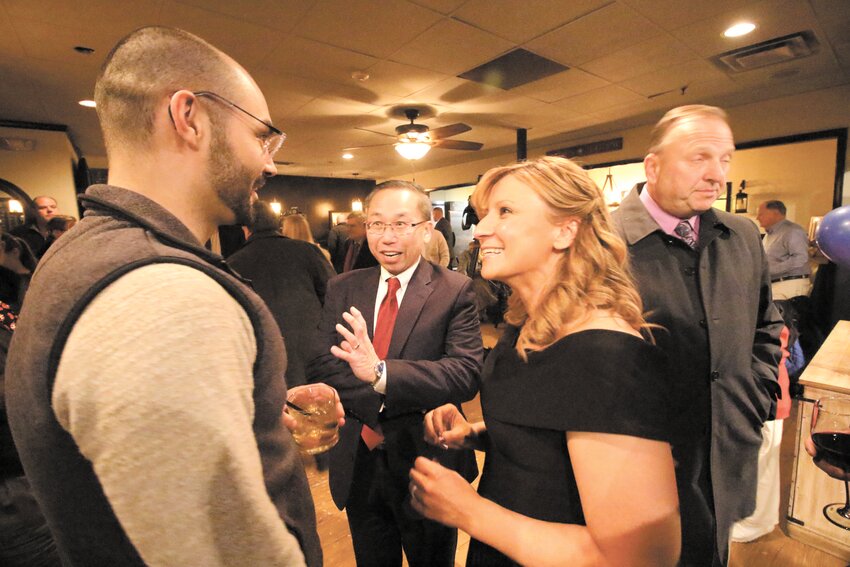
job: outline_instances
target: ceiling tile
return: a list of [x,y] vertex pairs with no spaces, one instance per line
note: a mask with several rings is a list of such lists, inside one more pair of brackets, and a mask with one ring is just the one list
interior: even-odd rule
[[693,59],[697,56],[694,52],[678,40],[670,35],[663,34],[631,46],[627,48],[583,64],[581,69],[612,82],[618,82]]
[[340,83],[347,83],[353,80],[351,76],[352,72],[367,69],[379,61],[375,58],[311,40],[288,35],[269,53],[262,65],[263,70],[296,75],[309,78]]
[[438,13],[402,0],[384,0],[377,2],[366,0],[323,0],[315,5],[298,27],[297,32],[301,36],[381,58],[385,58],[429,28],[442,18]]
[[463,23],[451,20],[444,20],[425,32],[393,54],[393,60],[451,75],[456,75],[486,62],[509,50],[513,45],[512,43]]
[[[803,0],[766,0],[727,12],[714,17],[703,20],[676,30],[671,33],[703,57],[710,57],[731,50],[751,45],[774,38],[809,29],[817,28],[817,22],[809,4]],[[742,20],[751,21],[757,25],[756,29],[748,35],[736,38],[727,38],[722,35],[724,30],[733,24]]]
[[820,24],[834,44],[846,43],[848,39],[847,35],[850,28],[850,2],[830,0],[810,0],[814,12],[817,17]]
[[581,69],[575,67],[564,72],[512,89],[513,93],[525,95],[544,102],[554,102],[608,85],[609,81],[586,72]]
[[198,35],[232,57],[239,63],[250,70],[260,65],[281,40],[281,35],[274,30],[213,12],[179,3],[170,3],[164,5],[161,11],[160,21],[162,25],[177,27]]
[[[107,34],[91,29],[61,26],[53,24],[29,20],[15,20],[16,29],[25,53],[28,57],[66,63],[66,64],[99,67],[116,42],[126,33],[131,30],[115,30]],[[88,55],[77,53],[73,48],[81,45],[95,49],[95,53]]]
[[469,0],[409,0],[413,3],[446,15],[450,14]]
[[449,77],[444,74],[412,66],[389,61],[382,61],[367,69],[370,77],[367,81],[362,82],[361,86],[375,92],[400,97],[406,97],[435,85]]
[[186,4],[216,12],[223,15],[278,30],[280,32],[290,32],[298,25],[300,21],[309,11],[317,0],[240,0],[236,3],[232,0],[179,0],[180,3]]
[[753,4],[753,0],[713,0],[709,2],[684,2],[680,0],[619,0],[629,5],[656,24],[667,30],[673,30],[695,22],[709,18],[718,14]]
[[11,20],[6,14],[3,5],[0,3],[0,52],[7,57],[23,57],[25,53]]
[[516,43],[523,43],[587,14],[607,4],[611,0],[573,0],[569,2],[558,2],[550,0],[527,0],[520,2],[513,0],[470,0],[454,13],[452,17]]
[[619,83],[617,84],[647,97],[674,90],[701,82],[731,83],[728,77],[713,65],[702,59],[695,59],[687,62],[655,71]]
[[572,111],[577,114],[589,114],[601,111],[607,108],[630,103],[642,102],[646,99],[631,91],[616,85],[611,85],[562,100],[554,104],[554,106],[561,107]]
[[80,29],[96,29],[102,32],[106,26],[115,30],[114,34],[119,37],[145,24],[145,20],[155,20],[163,1],[159,0],[133,0],[133,2],[117,2],[113,0],[76,0],[72,3],[65,0],[3,0],[10,17],[17,19],[25,19],[65,27]]
[[588,61],[601,57],[660,34],[661,29],[629,7],[618,3],[613,3],[528,43],[525,47],[538,54],[548,57],[568,66],[579,66]]
[[2,57],[0,61],[0,75],[3,79],[0,83],[0,106],[3,119],[38,122],[47,122],[46,109],[42,104],[39,89],[33,84],[31,75],[20,71],[26,67],[24,60],[10,57]]

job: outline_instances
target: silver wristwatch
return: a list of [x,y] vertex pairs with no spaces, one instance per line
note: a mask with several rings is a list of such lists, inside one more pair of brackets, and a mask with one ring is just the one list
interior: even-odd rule
[[383,376],[385,371],[386,364],[384,360],[381,360],[375,365],[374,370],[375,376],[374,380],[369,385],[374,389],[380,380]]

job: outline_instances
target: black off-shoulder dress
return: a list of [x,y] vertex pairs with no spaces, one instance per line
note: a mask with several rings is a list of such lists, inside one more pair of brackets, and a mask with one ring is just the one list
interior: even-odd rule
[[[482,376],[481,398],[483,415],[488,431],[485,464],[479,488],[479,494],[508,509],[532,518],[553,522],[585,525],[583,511],[566,443],[565,432],[594,432],[627,435],[666,442],[670,436],[667,419],[669,383],[670,377],[665,356],[660,349],[634,335],[610,330],[587,330],[568,335],[541,351],[528,353],[528,363],[520,359],[515,349],[519,329],[510,326],[486,361]],[[470,543],[467,567],[513,566],[517,564],[497,550],[473,539]]]

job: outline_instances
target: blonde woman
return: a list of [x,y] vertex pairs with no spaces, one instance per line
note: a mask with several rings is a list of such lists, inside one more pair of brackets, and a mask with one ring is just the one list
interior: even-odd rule
[[675,566],[680,550],[680,523],[673,461],[666,428],[666,360],[659,349],[644,339],[641,301],[627,269],[626,246],[613,232],[603,195],[584,171],[568,160],[549,157],[490,170],[483,176],[472,197],[480,218],[474,234],[480,242],[483,277],[507,283],[513,289],[506,317],[509,326],[484,365],[481,394],[484,422],[469,424],[454,406],[443,406],[425,415],[426,440],[445,449],[469,447],[488,451],[478,495],[460,476],[425,458],[417,459],[409,484],[414,508],[427,517],[462,529],[471,535],[467,566],[538,565]]
[[307,220],[305,216],[301,214],[291,214],[283,217],[281,221],[281,231],[284,236],[294,239],[309,242],[315,245],[322,253],[329,263],[331,263],[330,253],[315,242]]

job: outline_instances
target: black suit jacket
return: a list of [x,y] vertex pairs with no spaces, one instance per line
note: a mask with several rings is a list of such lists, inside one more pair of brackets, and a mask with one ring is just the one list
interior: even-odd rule
[[[378,260],[374,257],[369,248],[367,240],[364,238],[361,244],[358,254],[353,263],[352,270],[374,267],[379,265]],[[350,239],[345,242],[341,258],[340,265],[337,271],[342,274],[343,264],[344,266],[344,260],[347,255],[349,249],[352,245],[354,241]]]
[[386,360],[387,368],[387,396],[382,396],[354,376],[348,364],[329,354],[330,346],[339,344],[341,338],[335,329],[337,323],[345,324],[341,315],[353,305],[361,311],[372,337],[380,267],[348,272],[330,279],[319,330],[321,350],[308,366],[308,379],[312,382],[325,382],[338,390],[347,415],[338,444],[330,452],[330,488],[334,501],[341,510],[348,499],[362,423],[382,426],[390,469],[405,480],[416,457],[420,455],[436,458],[444,465],[459,472],[470,481],[478,475],[474,452],[436,449],[426,444],[423,438],[423,416],[426,411],[447,403],[459,404],[473,398],[478,391],[483,355],[481,335],[471,280],[465,276],[421,260],[401,302]]
[[286,381],[288,388],[306,383],[304,367],[307,355],[311,354],[315,338],[315,330],[320,319],[328,279],[335,274],[331,266],[316,245],[304,241],[291,239],[273,231],[254,233],[241,249],[228,257],[228,264],[243,276],[251,280],[252,287],[268,306],[279,327],[285,343],[287,358]]

